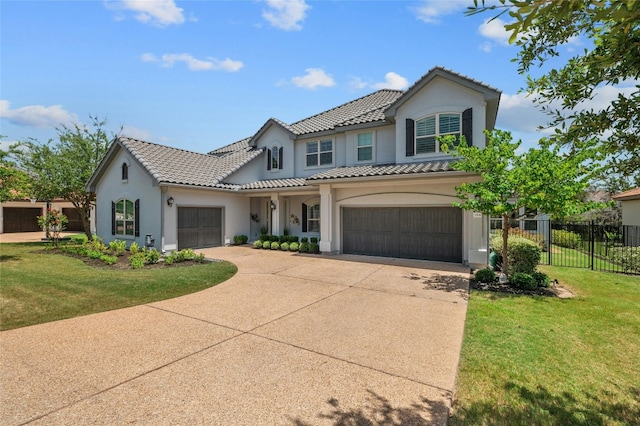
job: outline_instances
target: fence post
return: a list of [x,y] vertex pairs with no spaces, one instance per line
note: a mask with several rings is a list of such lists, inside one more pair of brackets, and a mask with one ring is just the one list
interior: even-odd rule
[[548,255],[548,263],[550,267],[552,264],[552,233],[551,229],[552,225],[551,224],[551,220],[547,220],[547,231],[548,251],[547,249]]
[[591,262],[591,270],[594,270],[595,245],[595,225],[594,220],[590,221],[590,242]]

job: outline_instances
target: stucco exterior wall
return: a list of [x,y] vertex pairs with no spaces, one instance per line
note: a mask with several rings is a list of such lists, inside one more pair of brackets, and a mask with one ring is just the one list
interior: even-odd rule
[[409,157],[406,156],[406,133],[405,120],[409,118],[417,120],[432,114],[448,112],[461,113],[468,108],[473,108],[472,132],[473,136],[473,145],[484,148],[486,144],[484,134],[486,119],[486,104],[482,94],[439,77],[436,77],[418,93],[412,97],[400,107],[396,116],[396,161],[400,163],[446,159],[451,157],[442,153],[417,154]]
[[[395,162],[395,127],[390,125],[381,127],[367,128],[346,132],[345,136],[346,142],[345,150],[346,164],[348,166],[375,164],[389,164]],[[359,162],[357,152],[358,134],[370,132],[373,134],[373,156],[372,161],[365,161]]]
[[628,200],[622,201],[622,221],[623,225],[633,225],[640,226],[640,199],[636,200]]
[[[96,225],[97,235],[107,243],[116,239],[127,241],[128,245],[135,240],[142,247],[145,243],[145,235],[150,234],[156,238],[156,248],[161,234],[161,222],[160,213],[162,209],[162,195],[161,190],[158,186],[154,186],[151,176],[133,158],[123,151],[119,151],[96,186]],[[140,228],[138,237],[117,235],[111,235],[111,203],[121,199],[140,200]],[[123,182],[121,165],[126,162],[128,166],[128,179]]]
[[[343,132],[339,134],[333,134],[325,136],[305,139],[300,139],[295,141],[295,166],[294,177],[307,177],[335,167],[345,166],[347,164],[346,143],[346,136]],[[333,140],[333,164],[325,166],[309,167],[306,166],[306,143],[310,141],[324,140],[325,139],[329,139]]]

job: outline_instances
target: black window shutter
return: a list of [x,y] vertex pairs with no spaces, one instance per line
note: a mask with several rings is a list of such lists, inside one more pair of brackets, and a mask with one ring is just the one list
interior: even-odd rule
[[116,231],[116,206],[115,202],[112,201],[111,206],[111,234],[114,235],[115,235]]
[[406,121],[406,157],[414,156],[414,145],[415,147],[414,140],[414,120],[407,118]]
[[272,162],[272,154],[270,149],[268,149],[267,152],[267,170],[271,170]]
[[138,198],[135,202],[134,218],[135,224],[134,223],[135,233],[135,237],[140,236],[140,229],[139,231],[140,225],[140,201]]
[[279,157],[278,162],[278,168],[281,169],[283,168],[283,147],[280,147],[278,150]]
[[473,136],[472,127],[472,108],[469,108],[462,113],[462,133],[466,140],[468,146],[473,146],[472,134]]
[[303,203],[302,206],[302,232],[307,232],[307,205]]

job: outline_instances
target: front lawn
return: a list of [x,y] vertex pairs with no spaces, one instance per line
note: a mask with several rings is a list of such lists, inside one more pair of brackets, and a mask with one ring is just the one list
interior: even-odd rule
[[99,312],[143,304],[176,297],[205,289],[228,279],[236,273],[237,268],[229,262],[206,263],[192,266],[153,269],[119,270],[101,269],[88,266],[82,260],[59,254],[44,252],[42,243],[26,243],[14,244],[2,243],[0,249],[0,330],[6,330]]
[[472,291],[469,303],[451,425],[502,425],[623,425],[640,424],[640,277],[571,268],[541,267],[542,271],[577,294],[573,299],[521,296]]

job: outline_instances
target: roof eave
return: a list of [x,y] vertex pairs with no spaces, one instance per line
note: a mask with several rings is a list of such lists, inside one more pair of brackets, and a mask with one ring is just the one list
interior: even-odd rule
[[477,174],[452,170],[447,171],[433,171],[397,174],[366,176],[344,177],[321,179],[323,178],[315,179],[307,179],[307,183],[314,186],[326,183],[345,183],[370,181],[393,180],[405,180],[426,177],[447,177],[470,176],[474,176]]

